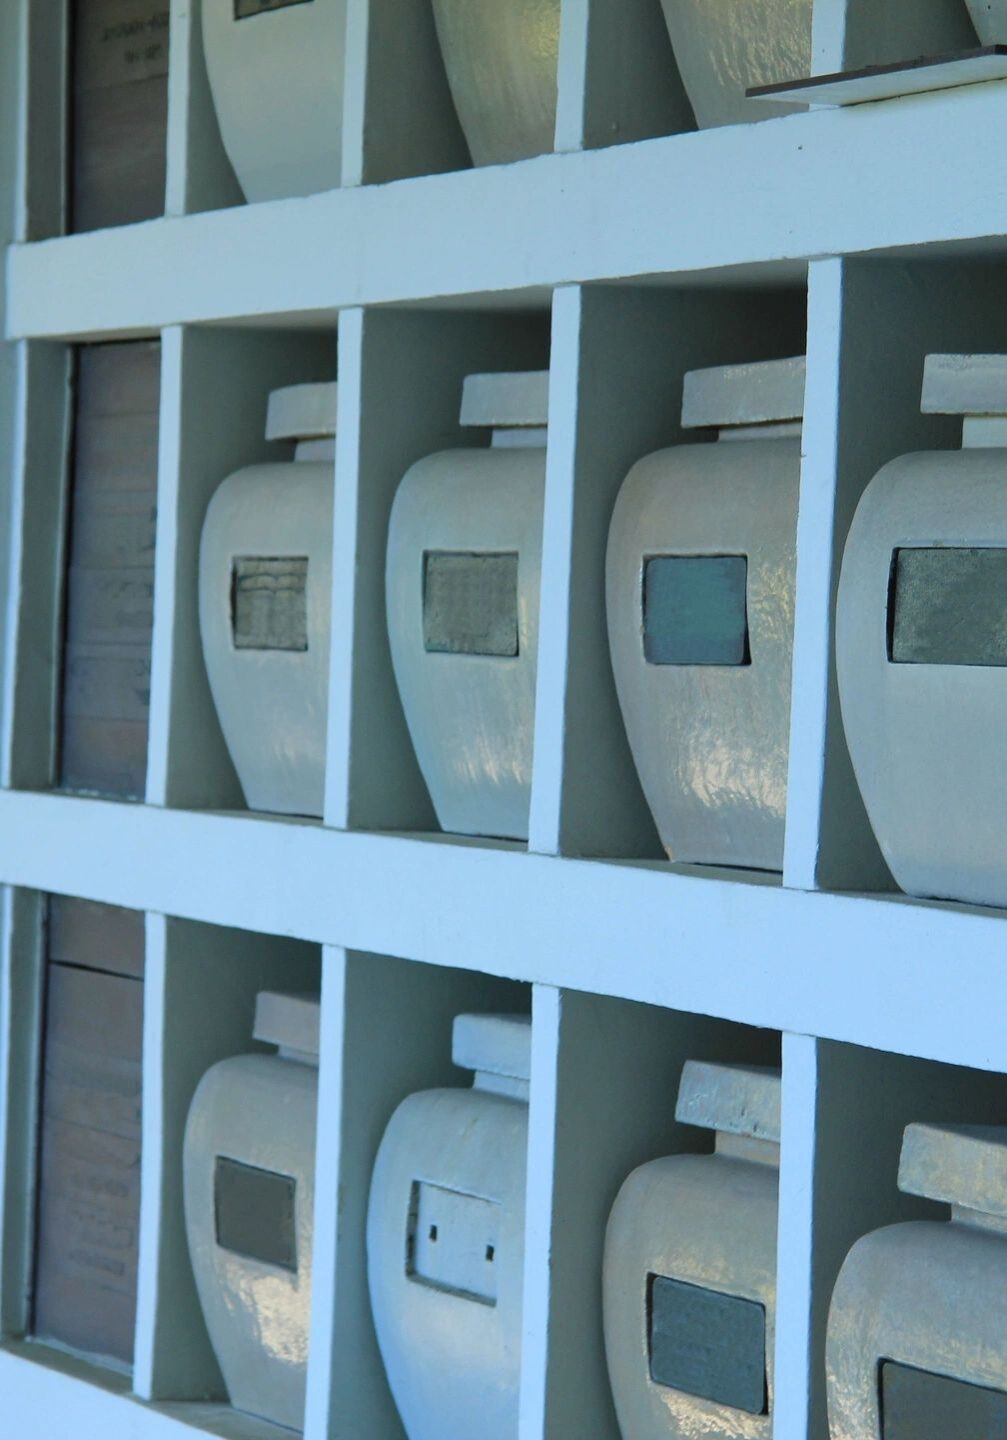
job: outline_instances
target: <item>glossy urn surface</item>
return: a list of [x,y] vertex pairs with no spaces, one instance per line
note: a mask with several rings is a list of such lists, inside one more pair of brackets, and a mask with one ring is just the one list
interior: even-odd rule
[[294,1430],[303,1428],[312,1266],[319,1009],[317,998],[263,993],[258,996],[254,1039],[278,1046],[278,1053],[237,1055],[212,1067],[201,1080],[191,1104],[184,1141],[184,1198],[189,1251],[205,1321],[233,1407]]
[[476,1071],[472,1088],[425,1091],[409,1097],[396,1110],[382,1140],[373,1173],[367,1231],[368,1274],[375,1327],[389,1383],[409,1440],[516,1440],[518,1430],[530,1043],[530,1023],[525,1016],[461,1016],[455,1021],[453,1055],[456,1065]]
[[413,745],[441,827],[454,833],[528,839],[537,661],[548,376],[536,373],[469,377],[465,387],[461,423],[493,432],[489,448],[449,450],[422,460],[411,468],[400,485],[392,510],[387,550],[386,605],[394,670]]
[[770,1440],[772,1424],[780,1110],[780,1071],[688,1061],[684,1069],[676,1114],[678,1121],[716,1131],[714,1154],[680,1154],[650,1162],[631,1173],[618,1195],[607,1227],[604,1263],[604,1332],[609,1372],[620,1428],[626,1440]]
[[927,359],[923,393],[924,411],[964,415],[963,450],[923,452],[900,457],[886,465],[866,488],[848,535],[839,585],[836,624],[836,659],[844,728],[856,776],[878,843],[897,883],[910,895],[1007,905],[1007,775],[1002,764],[1002,721],[1007,693],[1007,358],[998,356],[932,356]]
[[332,525],[334,494],[335,385],[306,385],[273,392],[266,439],[297,439],[295,462],[251,466],[232,475],[218,488],[207,510],[200,548],[200,624],[206,669],[220,724],[249,809],[319,817],[323,813],[331,605]]
[[610,649],[618,696],[641,783],[668,856],[674,861],[782,870],[789,740],[797,519],[805,361],[796,359],[694,372],[686,376],[683,427],[716,430],[718,442],[676,446],[644,458],[631,470],[615,504],[608,542],[606,582]]
[[441,49],[454,102],[475,165],[503,164],[553,150],[557,103],[557,77],[561,0],[432,0]]

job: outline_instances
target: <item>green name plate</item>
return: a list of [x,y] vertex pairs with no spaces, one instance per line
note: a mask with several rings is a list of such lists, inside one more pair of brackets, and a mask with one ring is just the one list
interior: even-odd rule
[[653,556],[645,561],[643,588],[643,638],[645,658],[649,664],[669,666],[740,666],[750,663],[747,605],[747,558],[743,556]]
[[970,547],[901,548],[893,552],[889,606],[889,658],[893,663],[991,667],[1007,666],[1007,549]]
[[755,1415],[767,1414],[768,1398],[766,1371],[766,1315],[762,1304],[653,1274],[649,1286],[649,1336],[651,1377],[654,1383]]
[[425,651],[432,653],[495,657],[516,657],[519,651],[518,608],[518,552],[445,552],[426,552],[424,559],[423,623]]

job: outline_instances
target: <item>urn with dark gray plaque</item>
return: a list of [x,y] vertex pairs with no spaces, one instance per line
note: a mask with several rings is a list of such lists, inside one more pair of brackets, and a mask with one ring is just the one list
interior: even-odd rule
[[206,1073],[195,1092],[187,1121],[184,1146],[184,1200],[189,1250],[205,1321],[233,1407],[291,1429],[303,1429],[313,1246],[313,1209],[319,1038],[319,1003],[316,997],[263,992],[258,996],[253,1039],[276,1047],[276,1054],[246,1054],[223,1060]]
[[411,468],[399,485],[390,520],[386,567],[386,610],[394,670],[414,749],[442,829],[459,833],[527,840],[531,783],[548,400],[548,372],[470,375],[463,388],[461,424],[490,433],[490,446],[457,448],[424,458]]
[[71,0],[72,67],[70,220],[73,231],[88,231],[151,219],[164,214],[166,178],[169,39],[170,18],[168,0]]
[[34,1337],[118,1368],[129,1368],[133,1359],[139,1225],[144,928],[143,913],[53,895],[48,902],[44,1021],[37,1189],[36,1246],[31,1328]]
[[866,487],[849,532],[841,572],[836,613],[836,665],[846,738],[861,794],[882,854],[897,884],[910,895],[1007,906],[1007,772],[1001,758],[1002,719],[1007,701],[1007,355],[931,355],[925,365],[921,407],[925,413],[962,419],[962,449],[920,451],[891,460]]
[[773,1357],[780,1118],[780,1071],[691,1061],[684,1067],[676,1111],[677,1121],[715,1131],[714,1154],[682,1154],[652,1161],[630,1175],[617,1197],[607,1228],[603,1277],[605,1345],[612,1388],[622,1435],[638,1440],[689,1440],[700,1433],[711,1440],[768,1440],[772,1432]]
[[76,390],[65,602],[58,782],[61,788],[132,799],[144,798],[147,764],[159,422],[160,346],[155,342],[81,346],[76,355]]
[[905,1131],[897,1184],[903,1192],[950,1206],[950,1219],[914,1220],[871,1232],[854,1245],[840,1270],[829,1312],[826,1355],[830,1433],[834,1440],[1000,1440],[1007,1435],[1007,1127],[912,1124]]
[[685,378],[681,427],[716,436],[716,443],[682,444],[648,455],[630,470],[613,511],[606,561],[607,616],[613,671],[626,729],[644,792],[669,859],[681,862],[782,870],[787,785],[798,490],[805,377],[804,357],[690,372]]
[[266,440],[288,445],[273,462],[243,467],[223,480],[208,507],[201,538],[199,568],[200,629],[206,672],[223,735],[250,809],[320,817],[323,809],[331,615],[332,531],[337,388],[334,383],[287,386],[270,394],[266,422]]

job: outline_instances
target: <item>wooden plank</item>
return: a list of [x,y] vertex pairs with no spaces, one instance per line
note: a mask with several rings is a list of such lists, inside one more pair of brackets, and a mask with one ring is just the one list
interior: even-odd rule
[[75,0],[73,11],[74,56],[71,209],[73,230],[88,231],[153,218],[164,213],[166,184],[169,11],[165,0]]
[[145,790],[147,731],[149,713],[159,428],[160,348],[156,341],[133,344],[83,347],[78,354],[78,379],[63,661],[59,783],[66,788],[142,799]]
[[135,979],[50,962],[47,983],[33,1324],[35,1336],[128,1365],[132,1361],[136,1298],[140,1180],[141,1068],[143,985]]
[[47,953],[50,960],[90,969],[139,978],[144,975],[144,917],[142,912],[53,894],[48,899]]

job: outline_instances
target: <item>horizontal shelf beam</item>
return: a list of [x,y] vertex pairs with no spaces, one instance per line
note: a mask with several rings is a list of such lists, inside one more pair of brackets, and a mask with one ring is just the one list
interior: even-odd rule
[[9,790],[0,794],[0,881],[198,920],[660,1005],[689,1012],[986,1069],[1007,1071],[1007,1042],[996,998],[1007,992],[1004,919],[996,912],[910,902],[901,897],[811,893],[719,874],[682,874],[661,863],[618,863],[564,859],[446,837],[346,832],[252,816],[179,811]]
[[255,321],[292,324],[350,306],[496,296],[498,303],[535,304],[556,284],[666,275],[697,283],[749,283],[756,268],[764,278],[793,281],[809,258],[882,252],[927,244],[948,245],[978,254],[1007,253],[1007,198],[973,137],[998,132],[1007,113],[1007,82],[993,82],[906,99],[685,134],[611,148],[544,156],[520,163],[339,190],[312,197],[240,207],[12,247],[8,253],[9,337],[57,338],[145,333],[170,324]]

